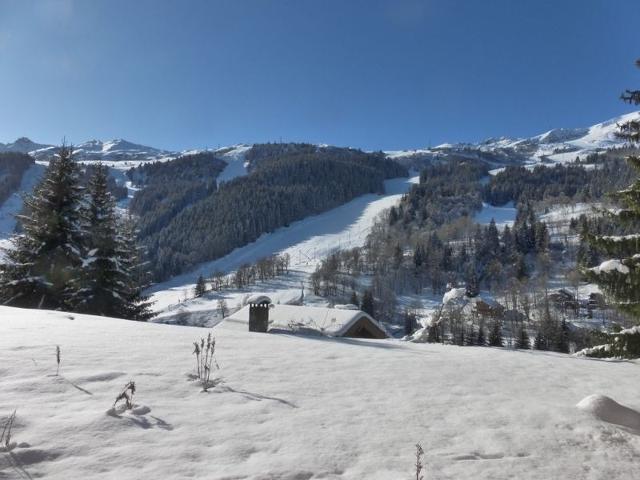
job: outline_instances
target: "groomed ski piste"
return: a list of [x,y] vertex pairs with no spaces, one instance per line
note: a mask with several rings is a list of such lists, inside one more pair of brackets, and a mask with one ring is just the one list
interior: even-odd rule
[[[248,333],[245,323],[223,322],[212,329],[155,324],[56,312],[0,307],[0,430],[15,409],[16,413],[8,448],[0,449],[0,478],[94,479],[191,478],[219,480],[240,479],[363,479],[382,480],[412,478],[416,442],[423,446],[426,479],[591,479],[626,480],[637,478],[640,444],[637,363],[604,361],[544,352],[418,344],[393,340],[336,339],[301,335]],[[210,332],[215,336],[218,369],[213,371],[214,385],[206,394],[196,380],[193,342]],[[132,411],[112,404],[129,380],[136,384]],[[56,374],[56,345],[61,349],[60,371]]]

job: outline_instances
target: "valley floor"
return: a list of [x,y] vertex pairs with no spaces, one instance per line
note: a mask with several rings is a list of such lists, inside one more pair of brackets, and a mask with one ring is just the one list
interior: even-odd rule
[[[393,340],[336,339],[246,332],[246,325],[224,321],[212,330],[216,338],[219,384],[206,393],[190,378],[194,372],[193,342],[211,329],[140,323],[72,314],[0,307],[0,429],[13,410],[18,409],[11,440],[17,444],[8,452],[0,452],[0,479],[37,478],[139,479],[144,478],[269,479],[412,479],[415,445],[419,441],[425,450],[426,479],[634,479],[640,459],[640,435],[628,428],[598,420],[575,406],[586,396],[600,392],[635,410],[640,409],[637,393],[637,362],[608,362],[540,352],[405,343]],[[135,409],[126,413],[110,407],[127,381],[136,381]],[[55,345],[63,351],[60,374],[56,376]]]

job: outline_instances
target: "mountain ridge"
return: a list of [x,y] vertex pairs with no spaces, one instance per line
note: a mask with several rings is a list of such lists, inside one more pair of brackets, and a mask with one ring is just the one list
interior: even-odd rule
[[[384,151],[389,158],[402,161],[415,156],[437,157],[447,154],[477,152],[496,155],[499,159],[510,155],[515,160],[535,160],[544,157],[563,162],[568,159],[557,155],[578,152],[570,158],[609,148],[624,145],[623,141],[615,137],[617,124],[633,119],[640,119],[640,111],[635,111],[586,127],[558,127],[531,137],[515,138],[506,136],[489,138],[476,143],[461,142],[441,144],[437,146],[412,150]],[[185,154],[206,151],[220,152],[222,156],[226,150],[241,146],[236,145],[217,149],[188,149],[180,151],[162,149],[140,144],[121,138],[107,140],[92,139],[73,146],[79,161],[143,161],[168,160]],[[26,137],[22,137],[12,142],[0,144],[0,152],[15,152],[28,153],[40,161],[45,161],[55,153],[57,146],[37,143]],[[250,144],[242,146],[250,148]]]

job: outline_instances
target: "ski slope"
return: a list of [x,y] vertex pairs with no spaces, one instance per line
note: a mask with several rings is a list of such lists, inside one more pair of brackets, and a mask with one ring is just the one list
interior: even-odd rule
[[[634,429],[640,408],[637,393],[637,363],[600,361],[543,352],[408,343],[392,340],[335,339],[248,332],[244,324],[225,321],[212,330],[135,322],[81,315],[0,307],[0,426],[16,410],[9,451],[0,451],[0,479],[185,479],[386,480],[412,478],[416,442],[424,446],[425,479],[488,480],[588,479],[627,480],[637,478],[640,437]],[[217,385],[205,394],[194,380],[193,342],[211,331],[216,337]],[[129,380],[137,382],[133,410],[112,409],[114,400]],[[55,345],[61,347],[60,375],[56,375]]]
[[218,184],[230,181],[236,178],[247,174],[248,165],[245,159],[247,153],[252,147],[252,145],[238,145],[233,147],[228,151],[221,155],[220,158],[227,162],[227,165],[217,178]]
[[207,277],[216,271],[228,272],[236,269],[243,264],[252,263],[267,256],[278,253],[290,255],[292,270],[308,273],[312,272],[320,261],[334,250],[354,247],[363,245],[374,222],[381,212],[396,204],[412,184],[418,183],[419,177],[391,179],[385,182],[385,195],[368,194],[361,196],[341,206],[321,214],[309,217],[268,234],[263,235],[253,243],[237,249],[220,259],[202,264],[191,272],[173,278],[155,286],[150,291],[157,310],[161,310],[183,299],[186,290],[191,290],[200,274]]

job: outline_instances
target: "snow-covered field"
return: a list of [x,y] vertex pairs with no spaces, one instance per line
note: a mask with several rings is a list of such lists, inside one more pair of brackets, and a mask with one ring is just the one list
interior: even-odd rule
[[516,208],[511,201],[503,206],[497,207],[483,202],[483,209],[474,216],[474,221],[483,225],[488,225],[492,219],[495,221],[497,227],[501,229],[508,225],[511,226],[514,224],[517,212]]
[[[246,332],[246,325],[223,321],[215,330],[220,383],[205,394],[191,378],[195,367],[192,342],[211,330],[141,323],[104,318],[0,307],[0,425],[17,409],[10,452],[0,452],[0,478],[102,479],[179,478],[237,479],[412,479],[414,444],[420,441],[425,451],[426,479],[589,479],[628,480],[637,478],[640,444],[639,432],[632,430],[638,418],[637,363],[590,360],[549,353],[405,343],[392,340],[335,339]],[[137,383],[133,411],[112,410],[114,399],[130,379]],[[627,408],[622,410],[601,397],[584,398],[595,393],[605,394]],[[62,347],[60,375],[56,377],[55,345]]]

